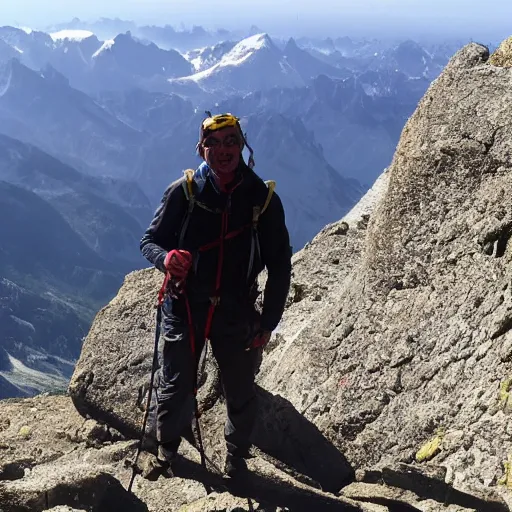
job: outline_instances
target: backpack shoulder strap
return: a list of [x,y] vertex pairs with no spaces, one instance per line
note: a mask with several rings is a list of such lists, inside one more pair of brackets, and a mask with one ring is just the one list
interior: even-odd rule
[[193,169],[185,169],[184,174],[186,179],[183,183],[183,187],[187,200],[194,202],[195,200],[194,189],[193,187],[195,172]]
[[268,191],[267,196],[265,202],[262,206],[253,206],[253,217],[252,221],[253,223],[253,227],[256,228],[259,220],[259,217],[265,212],[269,205],[276,186],[276,182],[271,180],[265,181],[266,187],[267,185]]
[[250,280],[254,264],[256,253],[259,259],[261,258],[261,254],[258,233],[257,229],[260,216],[265,212],[269,205],[276,186],[276,182],[269,180],[270,181],[265,181],[268,191],[265,203],[261,206],[254,206],[253,209],[252,228],[251,245],[249,263],[247,275],[247,280]]
[[268,194],[265,202],[261,210],[261,215],[265,212],[269,205],[276,186],[276,182],[272,180],[265,181],[265,182],[268,188]]
[[195,172],[193,169],[186,169],[184,173],[186,180],[184,181],[182,186],[184,191],[185,196],[188,202],[188,209],[183,222],[180,234],[179,241],[179,247],[182,247],[184,239],[188,226],[190,220],[190,216],[194,208],[195,202],[194,186],[193,188]]

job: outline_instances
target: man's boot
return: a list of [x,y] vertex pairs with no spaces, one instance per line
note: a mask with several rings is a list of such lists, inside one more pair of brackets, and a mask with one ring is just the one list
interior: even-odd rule
[[[167,477],[173,477],[174,475],[173,467],[176,463],[177,458],[177,454],[181,439],[177,439],[179,440],[159,444],[158,453],[156,460],[160,468],[160,473]],[[159,472],[157,468],[155,468],[155,472]]]
[[192,425],[188,425],[182,433],[181,436],[184,439],[193,447],[197,449],[197,443],[194,434],[193,430]]
[[238,455],[234,455],[228,452],[226,457],[225,470],[226,475],[231,478],[239,478],[247,476],[248,470],[246,461],[244,457]]

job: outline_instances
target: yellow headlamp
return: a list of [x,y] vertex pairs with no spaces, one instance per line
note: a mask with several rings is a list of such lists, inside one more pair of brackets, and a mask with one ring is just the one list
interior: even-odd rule
[[232,127],[237,126],[239,122],[239,118],[229,113],[225,114],[221,114],[206,118],[202,124],[202,131],[213,131],[221,129],[227,127]]
[[208,110],[207,113],[208,117],[202,122],[200,133],[200,140],[195,148],[198,150],[202,144],[205,137],[210,132],[229,127],[238,127],[242,141],[249,150],[250,154],[248,165],[251,169],[255,166],[255,163],[253,155],[254,153],[245,136],[239,123],[240,119],[230,113],[226,113],[213,116]]

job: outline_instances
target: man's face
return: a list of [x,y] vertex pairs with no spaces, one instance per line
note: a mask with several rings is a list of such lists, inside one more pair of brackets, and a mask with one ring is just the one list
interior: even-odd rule
[[239,131],[236,127],[227,127],[215,131],[208,135],[202,142],[202,147],[204,151],[203,158],[214,171],[219,174],[232,174],[237,168],[239,164],[242,147],[242,143]]

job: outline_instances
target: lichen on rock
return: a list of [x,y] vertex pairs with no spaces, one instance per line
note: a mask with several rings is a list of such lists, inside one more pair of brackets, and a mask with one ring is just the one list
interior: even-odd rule
[[415,456],[416,461],[419,463],[427,461],[433,458],[440,451],[442,442],[442,435],[438,435],[430,440],[421,447],[418,451]]

